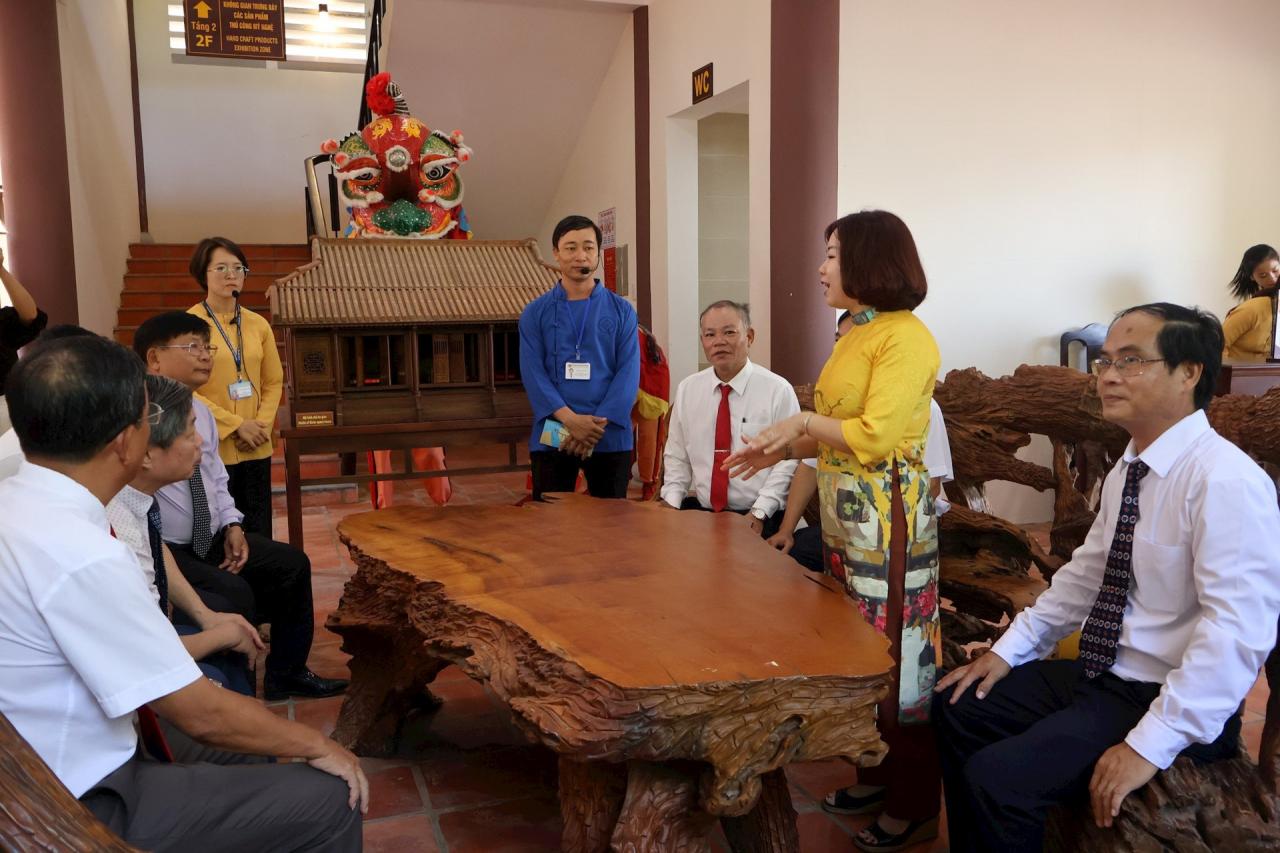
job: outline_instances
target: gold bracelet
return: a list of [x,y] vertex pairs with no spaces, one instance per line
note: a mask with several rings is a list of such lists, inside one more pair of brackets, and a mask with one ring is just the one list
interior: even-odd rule
[[809,436],[809,424],[811,419],[815,413],[811,412],[807,414],[803,424],[803,436]]

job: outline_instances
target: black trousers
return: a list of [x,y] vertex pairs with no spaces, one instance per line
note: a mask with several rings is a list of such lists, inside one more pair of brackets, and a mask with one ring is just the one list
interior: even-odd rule
[[[972,685],[954,706],[949,703],[951,690],[935,696],[932,716],[942,764],[951,851],[1040,852],[1048,812],[1056,804],[1086,796],[1095,763],[1107,749],[1123,741],[1159,693],[1160,684],[1127,681],[1108,673],[1087,680],[1078,660],[1035,661],[1016,667],[980,701]],[[1236,756],[1241,722],[1238,715],[1229,720],[1220,737],[1212,744],[1191,746],[1182,753],[1202,762]]]
[[198,557],[188,545],[169,545],[182,573],[205,604],[213,610],[239,613],[254,625],[268,621],[272,626],[271,649],[266,661],[266,672],[270,674],[295,672],[305,668],[312,643],[314,620],[310,561],[303,551],[260,535],[246,532],[250,558],[238,575],[217,567],[224,558],[224,536],[221,530],[214,538],[206,558]]
[[823,572],[823,566],[821,529],[819,525],[811,525],[795,531],[793,538],[794,542],[789,554],[794,560],[810,571]]
[[534,500],[540,500],[543,494],[549,492],[574,492],[579,471],[584,472],[590,496],[602,498],[626,499],[631,467],[632,451],[597,452],[585,459],[556,450],[530,452],[530,458]]
[[[782,510],[778,510],[764,520],[761,537],[767,539],[778,532],[784,514]],[[695,510],[711,512],[709,508],[702,506],[696,496],[690,495],[685,497],[680,507],[681,510]],[[744,516],[749,512],[745,510],[726,510]]]
[[348,787],[344,781],[302,763],[267,763],[269,759],[223,752],[197,743],[166,724],[164,732],[176,762],[158,762],[142,751],[81,796],[80,801],[116,834],[141,850],[195,853],[235,850],[256,851],[279,850],[353,853],[362,849],[362,815],[347,807]]
[[248,533],[256,533],[268,538],[272,537],[271,458],[245,461],[227,466],[228,478],[227,489],[237,509],[244,515],[243,528]]

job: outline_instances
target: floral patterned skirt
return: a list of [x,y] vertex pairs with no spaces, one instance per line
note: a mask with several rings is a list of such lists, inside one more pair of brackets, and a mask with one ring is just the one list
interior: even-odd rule
[[921,464],[898,459],[853,474],[824,468],[818,474],[825,570],[844,585],[867,621],[890,640],[898,691],[881,713],[891,713],[895,707],[899,724],[928,723],[932,694],[941,658],[941,637],[938,608],[937,520],[927,472]]

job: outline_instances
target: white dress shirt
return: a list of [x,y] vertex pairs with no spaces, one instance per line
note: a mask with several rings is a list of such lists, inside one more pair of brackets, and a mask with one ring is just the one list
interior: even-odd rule
[[128,546],[134,555],[157,606],[160,600],[159,591],[155,581],[155,567],[150,543],[147,514],[155,498],[127,485],[106,505],[107,518],[117,538]]
[[[701,505],[709,509],[717,420],[721,400],[720,381],[711,367],[682,380],[676,391],[664,456],[662,499],[678,509],[692,487]],[[772,424],[801,411],[793,387],[787,380],[749,361],[730,381],[729,405],[733,451],[742,448],[742,436],[755,436]],[[796,461],[786,459],[746,480],[735,478],[729,479],[728,508],[740,512],[756,509],[766,517],[784,507]]]
[[1162,684],[1161,692],[1125,740],[1138,753],[1162,770],[1189,744],[1213,742],[1254,683],[1263,662],[1275,644],[1280,598],[1280,518],[1275,487],[1256,463],[1211,428],[1202,409],[1169,428],[1141,454],[1135,454],[1132,441],[1104,483],[1100,511],[1085,540],[1032,607],[1020,613],[992,650],[1013,666],[1044,656],[1054,644],[1082,626],[1098,595],[1118,515],[1127,468],[1138,457],[1151,468],[1139,486],[1139,518],[1133,534],[1132,577],[1113,673],[1123,679]]
[[[243,514],[237,510],[227,488],[228,474],[219,454],[218,424],[208,406],[197,398],[193,398],[193,409],[196,415],[196,429],[201,439],[202,447],[199,469],[209,507],[211,534],[215,535],[228,524],[243,521]],[[155,495],[160,505],[164,541],[181,545],[192,543],[192,498],[189,481],[179,481],[160,488]]]
[[0,483],[0,637],[0,710],[76,798],[131,758],[138,747],[132,713],[142,705],[195,682],[202,674],[147,591],[132,551],[111,535],[103,504],[79,483],[50,469],[24,461],[17,474]]
[[0,481],[15,474],[24,458],[14,429],[9,429],[0,434]]

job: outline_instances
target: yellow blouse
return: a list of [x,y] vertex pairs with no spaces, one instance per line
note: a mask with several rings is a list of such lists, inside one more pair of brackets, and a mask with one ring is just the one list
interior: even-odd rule
[[1270,355],[1272,318],[1272,300],[1270,295],[1252,297],[1229,311],[1223,323],[1224,344],[1223,361],[1252,362],[1263,362]]
[[[227,387],[238,379],[232,351],[200,302],[187,311],[202,318],[211,326],[211,343],[217,346],[209,381],[198,390],[197,396],[209,406],[217,421],[220,441],[219,452],[224,464],[230,466],[240,462],[268,458],[272,455],[272,441],[268,441],[251,451],[240,451],[232,435],[247,418],[264,422],[273,433],[283,387],[283,371],[273,331],[268,321],[252,311],[242,308],[243,342],[242,377],[253,383],[253,396],[231,401]],[[223,330],[233,345],[239,345],[232,312],[216,314]]]
[[837,342],[815,385],[815,406],[818,413],[841,419],[843,435],[852,455],[820,444],[819,469],[855,473],[898,454],[907,460],[922,463],[924,446],[930,421],[930,402],[940,362],[938,347],[927,327],[909,310],[878,313],[870,322],[856,326]]

